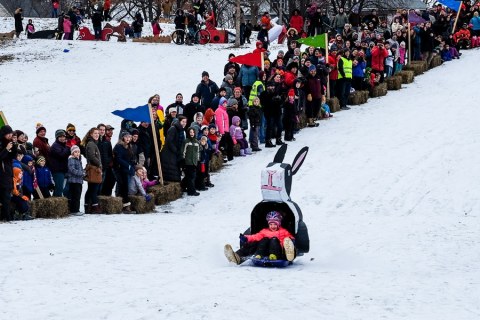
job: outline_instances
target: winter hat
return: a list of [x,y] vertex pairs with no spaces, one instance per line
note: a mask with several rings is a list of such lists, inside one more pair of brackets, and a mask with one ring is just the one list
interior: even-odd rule
[[36,126],[36,134],[38,135],[39,132],[43,130],[47,131],[46,130],[46,129],[41,123],[37,123]]
[[234,116],[232,119],[232,124],[234,124],[234,125],[239,122],[240,122],[240,118],[238,116]]
[[223,105],[226,101],[227,103],[227,99],[226,99],[223,97],[219,99],[219,106]]
[[59,129],[55,131],[55,139],[56,139],[62,136],[66,136],[66,134],[65,130],[61,129]]
[[214,124],[209,124],[208,129],[214,128],[215,129],[216,129],[216,125]]
[[191,97],[191,99],[192,101],[194,97],[200,98],[200,97],[197,93],[193,93]]
[[316,71],[316,66],[312,64],[309,68],[308,70],[309,72],[314,71]]
[[[11,127],[12,126],[7,125],[3,126],[0,130],[0,136],[4,137],[4,136],[8,134],[13,133],[13,131]],[[17,135],[18,137],[18,132]]]
[[209,126],[206,125],[202,125],[201,127],[201,131],[204,131],[206,128],[208,131],[209,127]]
[[230,107],[234,105],[238,105],[238,103],[237,99],[233,98],[230,98],[228,101],[228,106]]
[[242,92],[242,88],[237,86],[238,87],[235,87],[233,91],[238,91]]
[[168,111],[169,115],[170,114],[173,112],[177,112],[176,108],[170,108]]
[[125,130],[121,132],[120,135],[120,139],[122,139],[127,136],[131,136],[131,133],[129,131]]
[[283,50],[279,50],[278,53],[279,54],[284,54],[284,51]]
[[290,89],[288,92],[288,96],[290,97],[291,96],[295,96],[295,93],[293,89]]
[[203,71],[202,74],[202,79],[204,76],[208,76],[209,78],[209,73],[207,71]]
[[293,68],[297,68],[298,70],[298,63],[296,62],[291,62],[289,65],[288,63],[287,70],[292,70]]
[[70,123],[69,123],[66,128],[66,131],[76,131],[76,129],[74,125]]
[[330,49],[330,51],[337,51],[338,49],[336,45],[334,44],[333,44]]
[[71,154],[72,154],[76,151],[78,150],[79,152],[80,150],[79,146],[75,145],[73,145],[70,149]]
[[135,172],[139,170],[143,170],[145,168],[141,165],[136,165],[135,168]]
[[270,67],[271,62],[268,60],[264,60],[264,65],[269,65]]
[[36,163],[38,164],[42,161],[46,161],[45,157],[41,156],[40,155],[37,159]]
[[28,162],[33,161],[33,159],[30,155],[25,155],[22,159],[21,161],[23,162],[21,163],[28,164]]
[[233,80],[233,77],[229,74],[227,74],[224,79],[226,80],[224,81]]
[[135,128],[132,128],[130,131],[131,135],[139,135],[139,130]]
[[282,216],[279,212],[275,211],[271,211],[266,215],[266,219],[269,224],[271,223],[275,223],[279,227],[281,226]]

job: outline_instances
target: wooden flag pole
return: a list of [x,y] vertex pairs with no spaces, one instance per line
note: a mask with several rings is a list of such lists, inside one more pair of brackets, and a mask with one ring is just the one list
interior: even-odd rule
[[[328,40],[328,33],[325,33],[325,43],[326,55],[325,60],[326,58],[325,64],[328,64],[329,55]],[[327,99],[330,99],[330,85],[329,74],[326,76],[328,77],[327,80]]]
[[160,152],[157,139],[157,136],[155,123],[153,118],[152,109],[151,103],[148,103],[148,108],[149,112],[150,122],[152,130],[154,146],[155,150],[155,155],[157,162],[157,166],[159,177],[159,181],[162,186],[164,185],[163,176],[161,166],[160,156]]
[[452,30],[452,36],[455,32],[456,26],[458,21],[461,9],[463,2],[464,1],[460,1],[459,7],[457,11],[456,20],[455,18],[454,24]]

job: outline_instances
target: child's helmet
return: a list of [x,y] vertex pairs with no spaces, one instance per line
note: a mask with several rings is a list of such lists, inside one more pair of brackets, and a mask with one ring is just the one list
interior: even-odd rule
[[282,216],[279,212],[275,211],[271,211],[266,215],[266,219],[269,224],[272,223],[278,224],[277,225],[279,228],[281,224],[281,222],[283,217]]

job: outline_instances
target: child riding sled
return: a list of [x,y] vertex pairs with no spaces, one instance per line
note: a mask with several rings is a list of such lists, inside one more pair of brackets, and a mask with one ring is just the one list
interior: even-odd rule
[[283,218],[280,212],[276,211],[271,211],[265,216],[268,223],[268,228],[261,229],[258,233],[251,235],[246,235],[240,234],[240,240],[241,248],[235,252],[233,250],[230,244],[226,244],[224,248],[224,253],[228,261],[232,262],[238,265],[249,259],[252,255],[256,259],[281,260],[285,259],[292,262],[295,257],[294,236],[286,229],[281,226],[282,218]]

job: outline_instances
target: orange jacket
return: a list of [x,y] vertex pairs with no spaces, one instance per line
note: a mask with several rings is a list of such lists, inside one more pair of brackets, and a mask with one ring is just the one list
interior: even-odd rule
[[470,37],[471,35],[469,30],[467,29],[462,29],[455,33],[453,37],[456,44],[459,40],[466,39],[470,39]]
[[284,239],[288,237],[289,238],[294,239],[294,238],[287,229],[281,227],[276,231],[272,231],[268,228],[264,228],[259,232],[253,235],[245,235],[248,241],[248,243],[261,240],[264,238],[274,238],[274,237],[278,238],[281,245],[283,248],[283,243]]
[[21,190],[22,184],[22,179],[20,176],[20,175],[22,172],[23,171],[19,168],[15,167],[13,169],[13,189],[12,194],[16,196],[22,196]]

